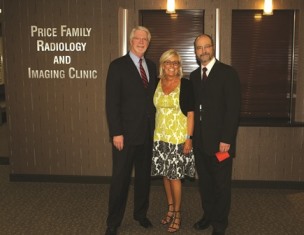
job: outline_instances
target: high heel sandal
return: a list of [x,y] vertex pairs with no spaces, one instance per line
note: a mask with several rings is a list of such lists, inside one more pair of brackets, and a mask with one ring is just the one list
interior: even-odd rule
[[171,207],[175,206],[172,204],[168,204],[168,211],[166,215],[165,215],[161,221],[161,224],[165,225],[170,223],[172,220],[174,215],[174,211],[169,209],[171,208],[169,207]]
[[175,211],[174,214],[172,221],[168,229],[169,234],[170,233],[174,233],[180,230],[181,222],[181,220],[180,211]]

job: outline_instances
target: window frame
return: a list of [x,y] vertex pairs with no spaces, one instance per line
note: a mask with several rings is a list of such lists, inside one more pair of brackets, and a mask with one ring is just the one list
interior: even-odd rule
[[[253,123],[275,124],[284,123],[294,123],[296,79],[298,61],[298,39],[297,35],[298,15],[296,10],[275,10],[272,16],[264,16],[261,10],[232,10],[231,50],[231,65],[239,72],[242,90],[241,125],[249,125]],[[260,22],[252,17],[257,15],[261,17]],[[235,19],[237,14],[239,14],[239,19]],[[288,45],[279,46],[284,43]],[[278,63],[281,67],[276,67]],[[289,30],[288,35],[285,34]]]

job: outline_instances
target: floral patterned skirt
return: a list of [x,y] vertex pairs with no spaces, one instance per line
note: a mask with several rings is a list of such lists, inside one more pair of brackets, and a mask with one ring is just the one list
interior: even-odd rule
[[193,151],[186,155],[183,152],[183,148],[184,144],[174,144],[168,143],[161,141],[154,141],[151,173],[152,176],[164,176],[171,180],[184,178],[186,175],[190,177],[195,177],[195,163],[194,158]]

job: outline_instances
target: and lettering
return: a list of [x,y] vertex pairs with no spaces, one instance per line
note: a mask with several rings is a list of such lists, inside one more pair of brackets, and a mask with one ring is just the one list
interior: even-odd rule
[[[91,27],[70,27],[67,25],[61,25],[58,27],[40,27],[37,25],[30,25],[30,37],[35,39],[37,53],[60,52],[64,52],[81,53],[87,51],[87,38],[91,37],[93,31]],[[35,79],[64,79],[66,76],[71,79],[98,79],[98,74],[96,69],[78,69],[74,67],[70,67],[63,70],[61,66],[60,69],[36,69],[29,67],[27,72],[28,78]],[[69,65],[72,64],[72,55],[54,55],[53,60],[53,65]]]

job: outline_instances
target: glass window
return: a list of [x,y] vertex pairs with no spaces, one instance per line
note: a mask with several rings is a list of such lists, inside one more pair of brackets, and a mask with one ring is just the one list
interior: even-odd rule
[[297,38],[295,32],[297,22],[295,10],[280,10],[274,11],[273,15],[264,16],[262,11],[258,10],[233,10],[232,15],[232,35],[231,62],[233,67],[238,71],[241,81],[242,97],[241,118],[246,121],[251,120],[266,120],[288,122],[292,121],[294,110],[294,101],[295,81],[298,55],[297,42]]
[[161,54],[168,49],[176,49],[180,54],[182,58],[184,75],[187,76],[198,67],[195,56],[193,43],[196,36],[204,32],[204,10],[177,10],[175,14],[167,14],[165,10],[142,10],[139,15],[141,24],[150,30],[152,37],[151,43],[146,54],[147,58],[151,59],[158,65]]

